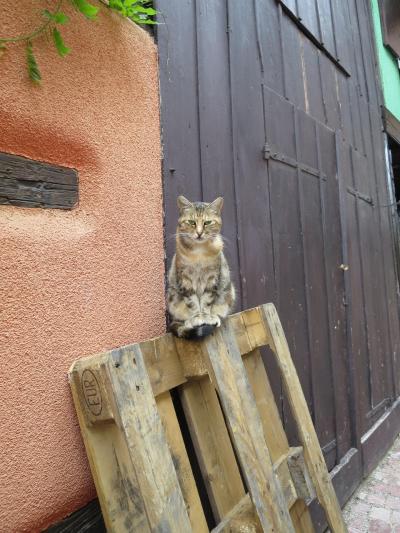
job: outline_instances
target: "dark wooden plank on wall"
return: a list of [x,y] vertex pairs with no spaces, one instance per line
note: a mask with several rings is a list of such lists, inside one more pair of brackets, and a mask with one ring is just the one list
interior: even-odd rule
[[351,35],[348,13],[347,2],[345,4],[340,0],[331,0],[332,12],[332,22],[334,30],[336,47],[336,58],[349,74],[353,76],[353,66],[351,56],[351,47],[350,49]]
[[257,18],[256,22],[259,35],[259,43],[263,61],[263,70],[264,84],[269,88],[280,94],[284,94],[284,84],[283,59],[280,32],[279,17],[279,13],[276,7],[276,0],[257,0],[255,5],[256,9],[255,13]]
[[[225,252],[230,266],[235,287],[240,288],[240,265],[237,238],[237,203],[235,197],[235,185],[232,179],[233,172],[232,149],[232,123],[230,99],[226,95],[230,93],[229,50],[228,33],[220,29],[228,26],[226,0],[204,0],[196,3],[196,14],[199,116],[200,148],[201,178],[204,201],[212,200],[218,196],[224,196],[223,221],[223,234],[225,238]],[[241,291],[238,290],[237,305],[241,309]],[[210,42],[213,42],[213,53],[210,54]]]
[[303,37],[302,40],[302,46],[304,69],[304,75],[306,86],[307,103],[306,110],[309,114],[324,124],[325,120],[326,108],[322,85],[318,80],[321,80],[320,63],[322,58],[329,62],[329,61],[307,38]]
[[69,168],[33,160],[7,153],[0,153],[0,204],[27,207],[70,209],[78,202],[78,174],[76,170]]
[[[168,214],[165,221],[165,231],[167,260],[172,258],[178,211],[176,203],[177,196],[181,194],[194,201],[201,201],[203,196],[201,178],[198,106],[197,81],[197,70],[195,6],[193,0],[182,0],[178,6],[171,2],[156,1],[159,24],[156,28],[159,55],[160,73],[160,83],[162,87],[161,101],[169,105],[161,105],[161,128],[164,139],[163,162],[164,190],[164,202],[165,210]],[[170,141],[166,146],[164,131]],[[175,26],[180,31],[174,31]]]
[[334,25],[332,13],[332,0],[319,0],[316,2],[319,16],[319,20],[321,32],[321,42],[332,55],[334,57],[338,57],[336,46],[336,41],[334,31]]
[[76,511],[69,516],[57,523],[51,526],[44,531],[44,533],[106,533],[106,530],[101,512],[100,506],[97,499],[92,501],[84,507]]
[[256,20],[255,3],[251,3],[245,10],[241,9],[235,0],[228,0],[228,10],[230,73],[232,108],[232,127],[234,172],[233,173],[238,211],[237,229],[239,238],[240,261],[243,273],[241,282],[243,303],[246,307],[260,305],[263,301],[272,299],[275,292],[271,229],[269,221],[269,195],[267,167],[263,158],[263,149],[265,141],[263,106],[262,75],[262,58],[257,52],[259,35]]
[[298,4],[298,15],[301,21],[317,40],[321,41],[320,29],[319,22],[319,15],[317,9],[316,0],[301,0]]
[[348,392],[350,384],[348,365],[348,359],[346,329],[345,296],[345,287],[344,272],[342,266],[345,260],[343,254],[342,243],[344,238],[340,215],[340,189],[337,173],[338,163],[336,155],[336,145],[335,132],[322,125],[317,125],[317,142],[318,166],[322,173],[326,177],[326,181],[320,180],[323,231],[324,239],[324,262],[327,291],[327,304],[329,325],[330,363],[334,393],[335,416],[334,416],[337,462],[341,461],[352,445],[351,433],[347,430],[351,425]]

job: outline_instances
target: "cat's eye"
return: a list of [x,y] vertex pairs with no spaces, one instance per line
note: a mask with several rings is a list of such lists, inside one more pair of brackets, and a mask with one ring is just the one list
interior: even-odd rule
[[190,225],[195,226],[196,224],[197,223],[193,220],[189,220],[186,222]]
[[204,225],[206,225],[204,226],[212,224],[214,222],[211,220],[208,220],[204,221]]

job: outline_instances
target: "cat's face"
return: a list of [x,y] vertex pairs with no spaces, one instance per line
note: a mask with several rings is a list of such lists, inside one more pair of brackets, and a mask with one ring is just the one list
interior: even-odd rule
[[223,202],[223,198],[220,197],[210,203],[196,202],[191,202],[182,196],[178,196],[178,203],[179,212],[178,225],[178,232],[181,237],[189,239],[198,243],[208,241],[214,238],[220,234],[222,224],[221,213]]

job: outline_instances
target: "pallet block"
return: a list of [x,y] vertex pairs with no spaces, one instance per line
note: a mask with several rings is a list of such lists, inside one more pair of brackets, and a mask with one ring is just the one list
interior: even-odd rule
[[[213,335],[200,342],[186,341],[168,335],[75,361],[69,373],[72,391],[81,430],[107,529],[111,532],[203,533],[209,531],[204,511],[188,454],[171,394],[172,388],[177,391],[216,525],[212,532],[249,532],[310,533],[313,528],[306,503],[316,495],[325,512],[332,533],[345,533],[346,528],[276,309],[271,303],[230,316]],[[301,447],[289,447],[259,349],[268,345],[275,357],[298,430]]]

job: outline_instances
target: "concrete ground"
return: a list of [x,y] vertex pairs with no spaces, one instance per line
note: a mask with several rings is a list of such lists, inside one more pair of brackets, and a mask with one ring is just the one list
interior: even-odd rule
[[360,486],[346,505],[343,512],[345,520],[348,526],[349,533],[400,533],[400,435],[388,453],[378,466]]

